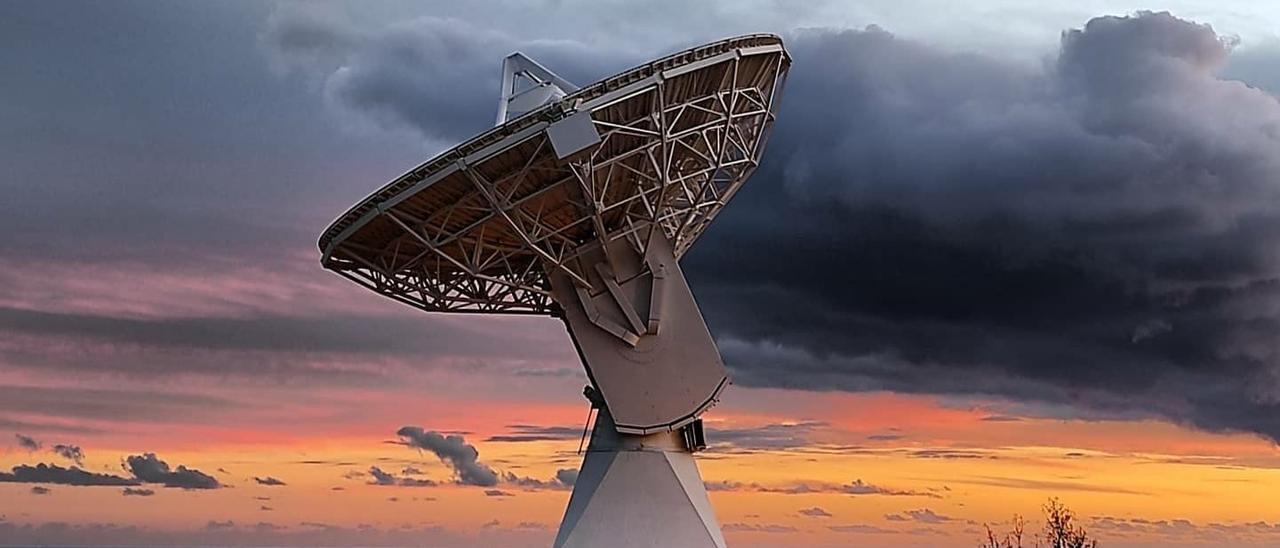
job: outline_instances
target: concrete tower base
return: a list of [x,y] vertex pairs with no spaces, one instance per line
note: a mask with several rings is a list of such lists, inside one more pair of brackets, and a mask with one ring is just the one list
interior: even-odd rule
[[642,436],[618,434],[606,409],[601,409],[567,509],[554,544],[555,548],[712,547],[725,548],[725,543],[692,454],[686,447],[677,432],[664,432]]

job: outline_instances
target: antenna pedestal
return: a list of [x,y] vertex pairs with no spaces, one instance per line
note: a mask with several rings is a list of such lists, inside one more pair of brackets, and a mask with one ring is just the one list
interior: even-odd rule
[[570,501],[554,544],[555,548],[634,547],[657,547],[722,548],[726,546],[691,451],[687,448],[679,430],[642,435],[619,434],[607,409],[601,408]]
[[592,287],[586,288],[571,279],[564,271],[550,271],[551,291],[563,309],[562,317],[592,384],[603,399],[602,409],[608,409],[613,428],[622,433],[640,436],[671,431],[691,423],[715,403],[728,380],[722,360],[666,236],[657,228],[647,241],[647,249],[639,249],[626,239],[619,239],[581,251],[576,259]]

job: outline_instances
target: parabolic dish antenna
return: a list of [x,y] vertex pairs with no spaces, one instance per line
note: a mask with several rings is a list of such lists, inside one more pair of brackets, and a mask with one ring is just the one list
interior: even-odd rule
[[519,52],[505,58],[497,126],[415,168],[372,194],[336,220],[319,239],[323,266],[382,295],[429,312],[546,314],[563,320],[591,380],[586,393],[599,414],[555,546],[724,546],[724,541],[691,454],[706,446],[699,416],[716,402],[728,380],[721,359],[677,262],[756,168],[776,114],[777,99],[791,61],[778,36],[758,33],[719,41],[664,57],[579,89]]

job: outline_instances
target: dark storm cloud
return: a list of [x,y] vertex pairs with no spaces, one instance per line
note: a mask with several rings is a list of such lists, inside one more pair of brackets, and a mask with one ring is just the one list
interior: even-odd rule
[[260,485],[269,486],[283,486],[288,485],[283,481],[274,477],[269,476],[267,477],[255,477],[253,478],[256,483]]
[[[1272,71],[1266,54],[1233,62],[1212,30],[1162,14],[1100,19],[1063,36],[1060,55],[1038,68],[979,55],[951,53],[880,31],[799,33],[787,39],[795,60],[779,123],[762,168],[684,263],[737,383],[750,386],[995,395],[1026,401],[1073,404],[1096,415],[1158,416],[1207,428],[1245,430],[1280,437],[1280,383],[1275,360],[1280,284],[1272,244],[1280,233],[1275,98],[1217,75]],[[281,259],[281,249],[312,249],[315,234],[332,215],[399,169],[421,160],[421,143],[381,134],[346,135],[321,117],[322,101],[413,129],[434,140],[459,140],[489,125],[494,110],[498,60],[512,49],[523,49],[572,80],[585,84],[642,59],[566,41],[524,41],[447,18],[418,18],[369,32],[334,18],[277,11],[263,4],[122,3],[0,7],[0,62],[21,77],[9,79],[0,114],[21,137],[0,145],[0,190],[23,199],[0,201],[0,251],[48,261],[129,257],[164,270],[172,261]],[[185,352],[191,348],[281,352],[333,349],[413,355],[479,336],[430,338],[420,326],[355,318],[125,319],[0,309],[5,334],[86,339],[147,351],[135,359],[58,360],[39,349],[0,357],[23,366],[105,371],[184,371],[276,375],[287,366]],[[0,409],[26,413],[37,404],[66,417],[92,413],[194,419],[200,405],[169,404],[183,415],[158,413],[135,401],[55,399],[23,388],[0,394]],[[308,95],[261,63],[263,45],[320,78],[322,92]],[[458,344],[456,355],[491,352],[482,344]],[[190,360],[157,357],[156,348],[181,350]],[[74,36],[94,43],[92,48],[47,36]],[[318,373],[297,365],[295,377]]]
[[[1157,416],[1206,428],[1242,430],[1280,437],[1280,375],[1276,366],[1280,265],[1271,243],[1279,239],[1280,109],[1274,96],[1221,77],[1231,46],[1209,28],[1165,14],[1143,13],[1130,17],[1101,17],[1063,34],[1059,54],[1039,67],[898,39],[884,30],[798,32],[787,40],[795,61],[773,139],[761,169],[687,259],[686,268],[737,382],[748,386],[992,395],[1026,401],[1070,404],[1094,417]],[[528,43],[452,20],[425,17],[365,33],[284,14],[267,36],[281,56],[333,56],[322,75],[330,101],[443,141],[460,140],[483,128],[493,111],[493,91],[501,49],[524,49],[581,83],[625,68],[625,55],[592,52],[568,42]],[[305,41],[284,38],[311,24]]]
[[289,5],[278,5],[268,20],[268,24],[262,37],[272,52],[282,56],[278,61],[288,64],[298,64],[304,66],[313,63],[323,66],[328,66],[345,57],[364,37],[334,12],[307,8],[300,4]]
[[141,488],[130,488],[126,487],[122,492],[122,496],[138,496],[147,497],[152,496],[155,494],[154,490]]
[[40,486],[33,486],[30,490],[32,494],[37,495],[47,495],[53,492],[48,488]]
[[143,482],[160,484],[166,487],[188,489],[215,489],[223,487],[217,479],[198,470],[188,468],[184,465],[180,465],[175,469],[171,469],[167,463],[161,460],[153,453],[146,453],[142,455],[129,456],[125,460],[125,466],[137,479]]
[[519,40],[500,31],[479,28],[464,20],[440,17],[422,17],[400,22],[366,33],[311,10],[285,10],[276,12],[264,38],[286,62],[324,67],[325,93],[331,102],[389,125],[412,128],[432,140],[459,141],[491,126],[496,113],[502,58],[516,50],[523,51],[567,79],[581,86],[624,66],[629,56],[566,40]]
[[430,451],[442,461],[453,469],[460,484],[490,487],[498,484],[499,476],[492,468],[478,461],[479,452],[473,445],[466,443],[464,437],[457,435],[444,436],[434,431],[427,431],[417,426],[406,426],[396,431],[402,442],[409,447]]
[[0,483],[39,483],[81,486],[135,486],[139,484],[138,480],[130,479],[108,474],[89,472],[76,467],[66,468],[53,464],[40,463],[34,466],[28,465],[22,465],[14,466],[11,472],[0,472]]
[[880,30],[800,33],[787,43],[795,58],[774,136],[762,167],[686,260],[686,268],[737,383],[749,386],[996,395],[1027,401],[1068,403],[1101,416],[1158,416],[1210,429],[1245,430],[1280,439],[1280,258],[1275,251],[1280,235],[1280,101],[1266,93],[1217,76],[1229,49],[1210,28],[1164,14],[1144,13],[1131,17],[1102,17],[1063,34],[1060,54],[1040,69],[978,55],[948,53]]
[[326,83],[326,94],[338,104],[370,114],[384,123],[406,125],[415,129],[448,128],[444,131],[424,133],[429,138],[460,140],[486,128],[497,110],[493,94],[479,91],[498,89],[498,60],[511,49],[512,42],[500,33],[474,27],[464,21],[432,18],[424,18],[398,24],[379,35],[346,64],[329,76]]

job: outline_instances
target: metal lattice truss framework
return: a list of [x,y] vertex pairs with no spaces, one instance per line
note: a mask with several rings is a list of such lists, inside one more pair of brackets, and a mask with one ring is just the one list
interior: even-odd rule
[[[433,162],[417,181],[396,181],[404,190],[376,194],[336,223],[321,241],[325,266],[384,295],[428,311],[522,313],[547,314],[555,311],[547,274],[557,269],[593,295],[604,291],[595,263],[582,255],[623,239],[643,256],[655,234],[668,239],[677,258],[687,250],[756,168],[776,112],[776,98],[790,61],[776,37],[754,35],[689,50],[587,88],[556,104],[506,124],[508,136],[468,154],[452,151]],[[557,155],[547,128],[581,112],[588,112],[599,142],[564,158]]]

